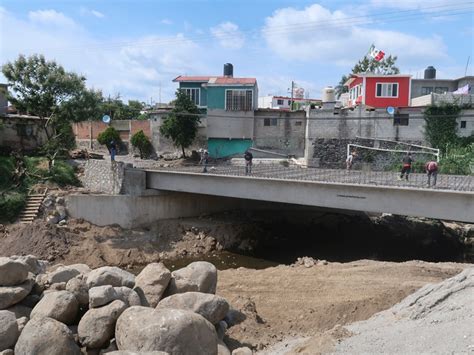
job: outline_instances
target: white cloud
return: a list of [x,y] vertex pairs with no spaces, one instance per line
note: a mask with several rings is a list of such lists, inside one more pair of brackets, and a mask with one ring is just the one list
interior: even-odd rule
[[225,48],[232,49],[239,49],[243,46],[245,41],[245,37],[243,33],[239,29],[237,25],[231,22],[224,22],[210,29],[213,36],[218,40],[220,45]]
[[182,74],[198,74],[210,72],[206,65],[202,48],[181,34],[163,36],[158,34],[135,38],[115,38],[105,43],[99,41],[78,24],[66,31],[59,31],[55,28],[40,25],[36,18],[25,21],[18,19],[12,14],[0,8],[0,22],[5,28],[9,28],[8,36],[0,31],[1,52],[2,64],[16,59],[20,53],[27,55],[42,53],[49,60],[55,60],[66,69],[86,76],[88,86],[103,90],[104,95],[114,95],[120,93],[124,100],[130,99],[149,100],[151,96],[157,102],[161,86],[162,101],[168,101],[173,99],[176,84],[170,81],[175,77]]
[[[316,60],[329,61],[339,65],[351,65],[367,53],[368,49],[372,43],[389,54],[399,55],[399,61],[412,61],[446,57],[446,47],[441,38],[435,35],[424,38],[395,31],[376,30],[368,25],[362,25],[360,19],[355,20],[341,11],[331,11],[315,3],[302,10],[291,8],[279,9],[266,19],[262,34],[268,46],[281,57],[288,60],[305,61],[312,61]],[[363,19],[367,22],[371,19]]]
[[173,23],[173,21],[169,19],[165,18],[166,19],[162,19],[160,22],[163,24],[168,25],[172,25]]
[[92,9],[92,10],[85,7],[81,7],[80,10],[80,14],[83,16],[93,16],[97,18],[104,18],[105,16],[104,14],[99,11],[95,10]]
[[34,23],[45,25],[50,25],[70,27],[77,26],[74,20],[60,12],[58,12],[55,10],[50,9],[46,10],[30,11],[28,14],[28,18]]

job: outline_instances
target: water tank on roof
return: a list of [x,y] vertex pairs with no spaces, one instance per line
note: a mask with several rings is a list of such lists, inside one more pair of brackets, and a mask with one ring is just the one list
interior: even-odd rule
[[335,91],[333,87],[329,86],[323,89],[322,96],[322,102],[334,102],[336,101],[335,96]]
[[230,63],[225,63],[224,66],[224,76],[227,77],[233,77],[233,65]]
[[424,74],[424,79],[435,79],[436,77],[436,70],[433,66],[429,66],[425,69]]

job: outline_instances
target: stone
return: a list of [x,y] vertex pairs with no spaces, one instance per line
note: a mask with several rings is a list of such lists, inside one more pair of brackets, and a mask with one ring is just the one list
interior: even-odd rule
[[50,272],[45,276],[44,281],[50,284],[65,282],[67,283],[69,280],[81,274],[88,274],[91,270],[87,265],[83,264],[74,264],[72,265],[64,266],[60,266]]
[[48,264],[48,262],[43,260],[39,260],[34,256],[33,255],[21,256],[13,255],[15,256],[11,256],[11,258],[17,261],[24,263],[28,267],[28,271],[36,275],[41,274],[39,273],[44,273]]
[[57,205],[64,205],[65,203],[65,198],[61,196],[58,196],[55,201]]
[[59,216],[59,221],[64,220],[67,216],[67,212],[65,207],[61,205],[57,206],[56,205],[56,210]]
[[27,317],[22,317],[17,319],[17,324],[19,332],[21,333],[24,328],[28,322],[29,320],[29,318]]
[[208,262],[196,261],[181,269],[172,272],[172,276],[166,293],[169,295],[193,291],[207,293],[215,294],[217,283],[217,270],[215,266]]
[[110,340],[109,345],[105,348],[100,351],[100,355],[101,355],[113,352],[118,351],[117,345],[115,341],[115,339],[111,339],[113,340]]
[[231,353],[229,349],[225,343],[224,344],[223,340],[219,339],[218,343],[218,347],[217,352],[218,350],[218,355],[231,355]]
[[0,287],[0,309],[4,309],[8,308],[13,305],[18,303],[24,299],[31,291],[33,286],[34,281],[31,277],[21,284],[16,286],[10,286]]
[[125,303],[119,300],[116,300],[105,306],[98,308],[89,309],[80,320],[78,327],[78,333],[80,344],[89,348],[100,348],[104,346],[114,337],[115,325],[118,318],[127,307]]
[[134,306],[125,310],[117,320],[115,336],[118,348],[133,351],[154,351],[156,350],[168,352],[174,355],[191,355],[198,354],[217,355],[217,335],[214,326],[201,316],[191,311],[165,308],[159,309],[151,309],[147,307],[139,306]]
[[106,353],[108,355],[171,355],[170,353],[161,351],[142,351],[138,352],[125,350],[117,350],[119,351],[114,351]]
[[86,280],[82,274],[79,275],[69,280],[66,285],[66,290],[74,294],[80,305],[85,305],[89,304],[89,291],[86,282]]
[[123,286],[133,288],[135,281],[135,276],[128,272],[117,267],[104,266],[93,270],[88,274],[87,281],[87,285],[89,289],[96,286],[109,285],[116,287]]
[[253,351],[250,348],[246,347],[242,347],[235,349],[232,351],[232,355],[253,355]]
[[20,334],[18,327],[17,320],[14,313],[3,309],[0,313],[0,351],[7,350],[5,349],[13,348]]
[[31,319],[37,318],[48,317],[52,318],[65,324],[71,324],[75,321],[79,308],[79,304],[73,293],[66,291],[54,291],[43,294],[45,295],[38,304],[33,309],[31,313]]
[[15,286],[21,284],[26,281],[28,277],[29,267],[25,263],[15,260],[11,258],[4,257],[0,257],[0,286]]
[[104,285],[102,286],[93,287],[89,289],[89,307],[93,308],[102,306],[118,298],[115,289],[110,285]]
[[156,308],[170,308],[188,310],[199,314],[213,324],[216,324],[223,320],[230,308],[229,304],[224,298],[215,295],[198,292],[187,292],[185,293],[175,294],[168,297],[159,302]]
[[31,315],[32,308],[25,306],[21,304],[15,304],[15,305],[6,309],[7,310],[14,313],[17,319],[24,317],[30,318],[30,313]]
[[3,351],[0,351],[0,355],[14,355],[14,351],[11,349],[7,349]]
[[49,224],[57,224],[59,221],[60,220],[58,215],[48,215],[46,219],[46,222]]
[[60,282],[58,283],[51,284],[47,291],[61,291],[66,289],[67,282]]
[[120,287],[114,287],[115,293],[116,291],[117,299],[118,299],[126,303],[127,307],[133,306],[137,306],[141,305],[141,301],[139,295],[134,290],[124,286]]
[[216,331],[219,339],[222,340],[223,340],[226,332],[228,328],[228,325],[226,321],[222,320],[220,322],[216,324]]
[[38,355],[81,355],[80,349],[75,343],[71,332],[66,325],[58,321],[48,317],[31,319],[23,330],[15,346],[15,355],[29,355],[33,354]]
[[171,272],[165,267],[163,263],[151,263],[146,266],[135,279],[135,285],[134,290],[139,294],[142,306],[156,307],[167,287],[171,278]]

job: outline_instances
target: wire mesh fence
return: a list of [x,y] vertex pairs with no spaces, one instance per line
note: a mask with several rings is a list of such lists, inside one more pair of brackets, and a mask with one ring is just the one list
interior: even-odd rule
[[216,165],[208,164],[205,170],[203,165],[195,164],[184,165],[171,167],[147,167],[148,170],[183,172],[215,175],[236,176],[254,179],[276,179],[296,181],[310,181],[377,186],[384,186],[399,187],[419,189],[432,189],[462,191],[474,191],[474,176],[450,175],[437,174],[437,178],[436,185],[433,184],[433,177],[431,177],[431,184],[428,186],[428,176],[423,173],[410,173],[408,179],[404,176],[401,180],[399,172],[370,171],[337,169],[307,168],[295,165],[284,166],[283,164],[253,164],[250,171],[247,170],[245,165]]

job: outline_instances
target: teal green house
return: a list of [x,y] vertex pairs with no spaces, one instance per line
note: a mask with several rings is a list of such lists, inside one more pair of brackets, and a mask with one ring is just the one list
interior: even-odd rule
[[232,64],[224,64],[224,76],[179,76],[172,81],[179,83],[179,89],[185,91],[194,102],[207,116],[207,131],[209,156],[213,158],[220,158],[243,154],[253,144],[254,112],[257,108],[258,102],[258,86],[255,78],[234,78]]

